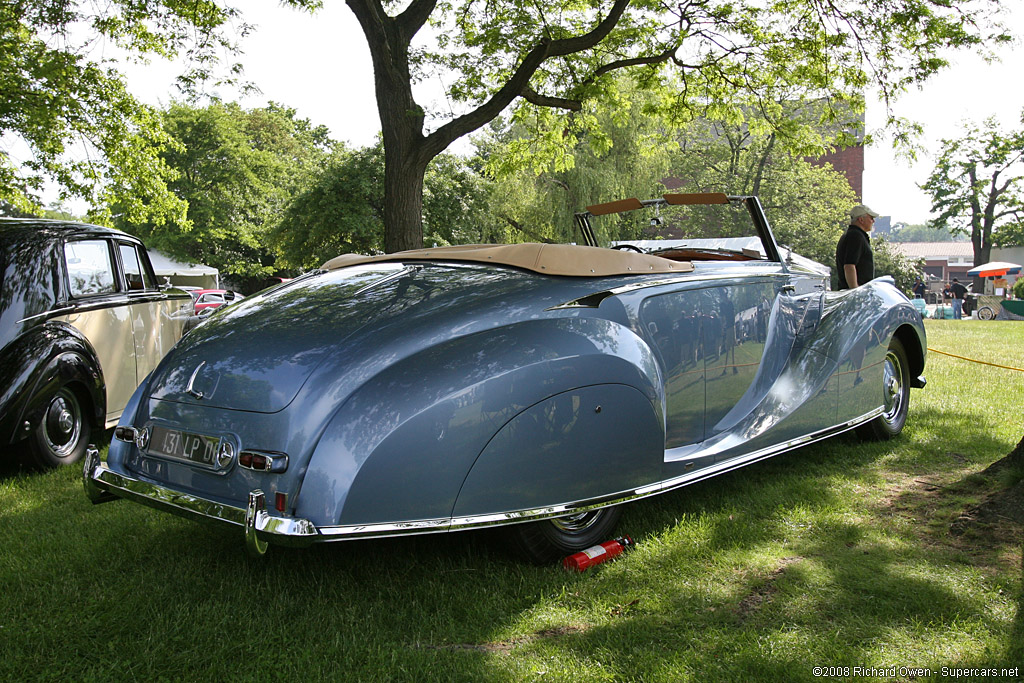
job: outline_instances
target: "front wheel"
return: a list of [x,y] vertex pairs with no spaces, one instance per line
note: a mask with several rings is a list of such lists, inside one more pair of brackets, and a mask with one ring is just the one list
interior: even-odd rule
[[513,544],[520,555],[535,564],[543,565],[610,539],[622,513],[621,505],[583,512],[575,515],[536,522],[514,525],[508,529]]
[[41,420],[28,440],[27,451],[31,463],[41,468],[46,469],[73,464],[79,461],[84,454],[91,434],[90,424],[83,411],[81,403],[73,390],[67,386],[63,386],[50,398]]
[[986,305],[978,309],[978,318],[981,320],[991,320],[996,316],[994,309],[991,307]]
[[901,432],[906,422],[909,409],[909,370],[906,353],[901,342],[894,337],[890,342],[883,366],[883,379],[881,388],[883,404],[883,413],[857,429],[862,438],[873,440],[884,440],[893,438]]

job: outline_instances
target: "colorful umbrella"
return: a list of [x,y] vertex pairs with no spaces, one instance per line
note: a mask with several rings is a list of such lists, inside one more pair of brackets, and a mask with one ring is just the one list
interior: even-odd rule
[[1010,274],[1020,274],[1022,265],[1005,262],[990,262],[976,267],[968,271],[967,275],[978,277],[1001,277]]

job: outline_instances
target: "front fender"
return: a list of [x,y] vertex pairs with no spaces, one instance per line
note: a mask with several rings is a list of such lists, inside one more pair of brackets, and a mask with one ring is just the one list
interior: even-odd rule
[[449,518],[469,471],[487,446],[516,416],[552,397],[584,387],[609,384],[622,386],[643,400],[663,448],[664,428],[663,384],[656,361],[648,345],[625,326],[597,318],[560,318],[523,322],[449,340],[392,364],[352,393],[332,418],[311,457],[298,498],[296,514],[320,524],[363,524]]
[[811,348],[836,362],[837,386],[840,395],[838,421],[857,418],[881,405],[883,362],[891,339],[898,337],[907,352],[911,377],[915,378],[923,372],[926,349],[926,334],[920,315],[908,299],[887,279],[878,279],[858,288],[828,294],[824,315]]
[[0,443],[10,444],[25,438],[37,424],[50,398],[62,384],[75,383],[82,387],[90,399],[92,424],[102,427],[106,408],[104,381],[97,362],[95,352],[85,337],[71,326],[61,323],[47,323],[33,328],[4,348],[0,365],[0,432]]

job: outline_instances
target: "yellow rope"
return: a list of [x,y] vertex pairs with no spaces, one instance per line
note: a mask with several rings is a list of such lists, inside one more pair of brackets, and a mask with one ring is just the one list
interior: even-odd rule
[[928,351],[975,363],[977,363],[1004,369],[1012,370],[1020,372],[1024,372],[1024,369],[996,364],[969,358],[945,352],[929,347],[928,346]]

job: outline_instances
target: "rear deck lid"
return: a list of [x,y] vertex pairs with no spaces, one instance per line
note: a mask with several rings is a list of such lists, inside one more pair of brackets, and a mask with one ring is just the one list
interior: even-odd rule
[[375,264],[319,274],[293,281],[225,308],[184,337],[158,368],[150,385],[150,398],[222,408],[269,413],[280,411],[290,403],[311,374],[329,353],[355,332],[382,315],[382,299],[394,297],[388,286],[408,271],[402,264]]

